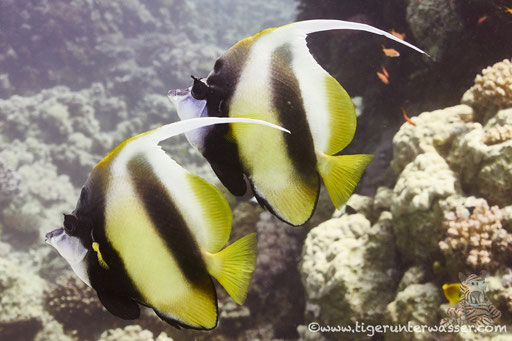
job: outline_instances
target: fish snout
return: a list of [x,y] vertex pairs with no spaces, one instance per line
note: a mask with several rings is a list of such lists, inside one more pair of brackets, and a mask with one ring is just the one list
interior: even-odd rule
[[64,232],[64,228],[61,227],[61,228],[56,229],[50,232],[45,235],[45,242],[51,245],[52,245],[52,239],[58,236]]
[[172,102],[175,104],[178,102],[178,98],[182,96],[184,96],[188,94],[190,90],[189,88],[184,88],[186,89],[177,89],[169,90],[167,96],[171,101]]

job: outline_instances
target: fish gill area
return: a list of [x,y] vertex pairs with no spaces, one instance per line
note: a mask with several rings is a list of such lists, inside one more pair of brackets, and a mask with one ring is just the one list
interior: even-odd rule
[[[122,340],[126,341],[211,340],[307,340],[370,339],[366,334],[313,333],[308,326],[312,321],[321,325],[386,324],[438,325],[449,303],[443,295],[442,284],[457,282],[457,273],[477,273],[485,269],[489,299],[502,314],[498,323],[512,328],[512,58],[512,19],[505,0],[427,0],[357,1],[339,0],[235,1],[133,0],[114,2],[91,0],[26,1],[0,0],[0,340]],[[219,326],[211,332],[176,330],[146,311],[136,321],[124,321],[108,313],[90,288],[80,281],[54,249],[44,244],[44,234],[62,224],[62,214],[72,211],[83,183],[100,158],[127,137],[179,119],[165,95],[169,89],[190,86],[190,75],[206,76],[219,55],[237,41],[264,28],[315,18],[350,20],[370,24],[384,30],[405,33],[405,39],[425,50],[431,57],[424,57],[379,38],[351,32],[317,33],[307,40],[320,64],[357,100],[358,126],[354,140],[344,153],[369,153],[377,155],[344,209],[334,210],[323,188],[314,217],[303,227],[290,227],[253,203],[232,197],[224,190],[203,158],[180,135],[163,146],[181,166],[219,186],[227,197],[233,211],[232,241],[252,231],[258,234],[258,259],[245,306],[239,306],[219,287]],[[372,339],[393,340],[469,339],[502,340],[508,335],[461,333],[446,334],[414,333],[381,333]],[[399,49],[400,56],[393,59],[382,54],[382,44]],[[383,84],[375,74],[384,66],[389,72],[389,84]],[[403,107],[413,124],[403,121]]]

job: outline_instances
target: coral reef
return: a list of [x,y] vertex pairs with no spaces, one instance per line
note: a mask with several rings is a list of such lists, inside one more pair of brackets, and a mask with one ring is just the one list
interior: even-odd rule
[[11,0],[3,4],[0,20],[4,24],[0,40],[0,69],[9,70],[9,74],[2,74],[0,85],[0,98],[13,94],[23,94],[38,89],[61,85],[77,88],[87,87],[94,82],[102,82],[106,88],[136,102],[143,93],[165,92],[170,84],[183,84],[192,71],[205,77],[222,51],[243,37],[270,25],[283,24],[292,20],[294,5],[292,1],[268,1],[263,4],[248,5],[235,2],[215,3],[204,0],[189,2],[181,0],[161,0],[149,2],[131,0],[118,3],[42,0],[36,6]]
[[21,178],[19,174],[13,170],[0,159],[0,193],[1,195],[0,200],[0,204],[4,205],[9,203],[19,192],[20,182],[21,184]]
[[473,86],[465,92],[462,98],[462,103],[468,104],[474,108],[478,114],[476,118],[479,122],[485,123],[493,113],[500,109],[512,107],[512,59],[506,59],[486,68],[482,72],[476,76]]
[[[485,126],[479,121],[478,107],[463,104],[423,113],[413,118],[416,126],[405,122],[393,139],[393,160],[391,165],[397,176],[392,188],[378,187],[375,198],[353,195],[345,207],[334,214],[334,218],[312,229],[306,238],[300,269],[307,297],[305,313],[306,325],[298,328],[302,339],[318,337],[307,331],[308,322],[317,321],[322,325],[349,325],[355,321],[372,321],[372,307],[378,307],[383,314],[374,314],[375,321],[386,321],[391,324],[438,325],[441,318],[442,284],[455,282],[459,272],[475,272],[486,268],[492,275],[488,277],[489,299],[502,314],[500,323],[512,325],[511,270],[506,271],[512,262],[512,206],[510,197],[512,180],[509,131],[512,127],[512,109],[495,110],[486,120]],[[378,254],[378,260],[367,254],[365,238],[372,239],[372,230],[383,218],[388,232],[379,232],[387,240],[370,255]],[[384,339],[433,339],[440,335],[424,333],[387,333]],[[379,271],[386,272],[386,285],[379,285]],[[456,338],[478,338],[459,333]],[[367,304],[370,298],[373,305]]]
[[307,321],[316,321],[320,323],[334,325],[349,325],[356,321],[376,324],[382,321],[384,308],[392,299],[392,293],[388,289],[395,287],[397,280],[395,255],[393,248],[388,247],[393,244],[391,225],[391,213],[383,212],[377,222],[372,226],[369,220],[359,213],[346,215],[327,221],[312,229],[305,240],[300,269],[309,307],[316,306],[320,308],[307,313]]
[[[55,284],[51,289],[46,292],[44,303],[45,310],[51,314],[58,322],[62,324],[65,330],[75,333],[82,338],[90,339],[100,330],[110,328],[120,324],[121,320],[107,312],[97,297],[96,292],[85,284],[72,272],[68,272],[56,279]],[[84,321],[94,324],[95,328],[83,328]]]
[[[442,300],[439,288],[433,283],[429,282],[424,284],[411,284],[401,291],[398,292],[394,301],[387,306],[387,316],[391,324],[399,325],[422,325],[433,326],[437,324],[439,320],[439,315],[437,312]],[[390,333],[386,335],[386,340],[431,340],[434,336],[427,332],[420,331],[418,332],[414,331],[413,333]]]
[[489,145],[489,137],[495,134],[497,129],[503,132],[512,128],[512,109],[505,109],[497,112],[483,127],[477,123],[472,130],[455,138],[450,152],[446,159],[452,169],[459,173],[462,186],[483,197],[492,205],[507,206],[512,204],[512,198],[509,194],[512,190],[512,150],[512,139],[493,138],[496,142]]
[[45,312],[43,305],[44,292],[47,285],[45,281],[36,275],[29,273],[26,269],[22,268],[7,260],[0,258],[0,305],[2,308],[0,311],[0,335],[7,340],[34,340],[38,341],[51,340],[70,340],[72,338],[64,333],[61,325]]
[[[302,312],[304,308],[303,291],[300,281],[300,276],[297,270],[297,264],[300,256],[301,246],[305,231],[304,227],[291,227],[277,219],[268,212],[261,212],[256,223],[256,229],[258,236],[258,257],[248,296],[247,304],[251,311],[251,316],[259,316],[262,325],[267,324],[271,327],[265,335],[253,336],[263,338],[288,338],[296,336],[296,327],[303,319]],[[270,307],[280,306],[277,310]]]
[[463,206],[470,209],[462,209],[457,212],[450,212],[445,215],[443,225],[446,229],[446,238],[438,243],[441,250],[448,259],[452,257],[459,259],[466,257],[465,263],[475,269],[494,269],[500,264],[508,264],[512,259],[510,256],[512,253],[512,236],[501,226],[502,214],[498,206],[489,207],[487,203],[484,199],[477,199],[473,197],[468,197]]
[[393,191],[391,210],[393,217],[393,227],[398,248],[408,261],[414,261],[419,259],[428,260],[438,248],[437,242],[441,237],[443,232],[441,224],[443,205],[440,201],[460,192],[460,186],[455,175],[441,156],[433,152],[428,152],[417,156],[414,161],[407,165],[400,175]]
[[148,330],[144,330],[138,325],[129,325],[122,329],[120,328],[107,330],[100,335],[99,341],[172,341],[173,339],[169,337],[164,333],[159,334],[155,339],[153,333]]
[[411,163],[419,155],[428,152],[439,152],[439,149],[444,149],[452,143],[455,137],[460,135],[479,126],[478,124],[472,122],[474,113],[472,107],[465,105],[456,105],[456,106],[424,113],[414,117],[415,126],[407,124],[403,124],[397,133],[393,138],[393,158],[391,165],[396,174],[400,174],[407,164]]

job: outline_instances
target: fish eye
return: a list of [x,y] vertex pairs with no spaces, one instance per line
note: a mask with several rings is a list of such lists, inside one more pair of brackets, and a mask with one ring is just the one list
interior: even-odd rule
[[194,78],[194,83],[192,87],[191,94],[194,99],[198,100],[202,100],[206,99],[208,92],[208,86],[203,82],[199,79],[192,76],[193,80]]
[[73,235],[76,233],[78,224],[78,220],[77,219],[74,215],[64,214],[64,228],[65,232],[69,235]]

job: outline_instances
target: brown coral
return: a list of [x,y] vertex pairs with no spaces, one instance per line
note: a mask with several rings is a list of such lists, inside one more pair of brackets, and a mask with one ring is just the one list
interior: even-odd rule
[[512,107],[512,60],[506,59],[482,70],[482,75],[476,75],[474,86],[469,89],[463,96],[462,103],[470,105],[478,111],[481,111],[481,115],[480,120],[487,121],[487,112],[493,113],[498,109]]
[[489,207],[486,200],[470,197],[466,199],[464,206],[455,211],[448,212],[445,216],[443,224],[446,229],[446,237],[443,241],[439,242],[439,247],[444,254],[451,257],[458,256],[465,259],[465,263],[474,269],[492,269],[501,264],[502,258],[507,256],[512,250],[512,235],[507,232],[502,226],[502,214],[498,206]]

